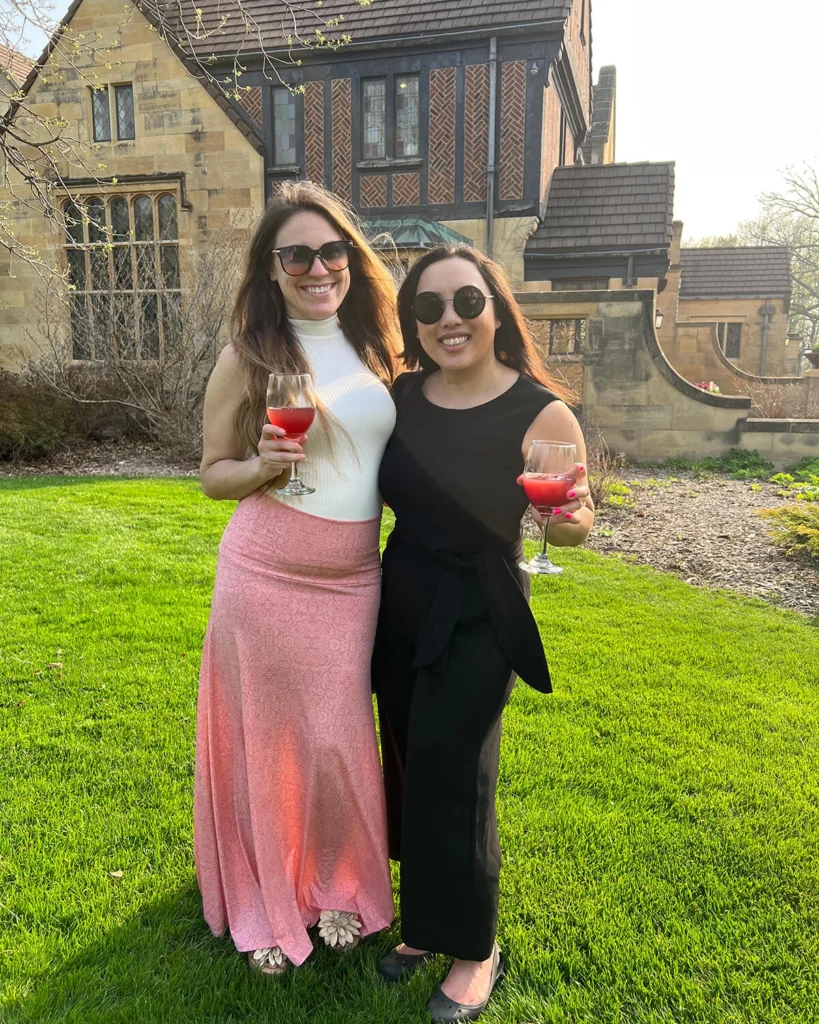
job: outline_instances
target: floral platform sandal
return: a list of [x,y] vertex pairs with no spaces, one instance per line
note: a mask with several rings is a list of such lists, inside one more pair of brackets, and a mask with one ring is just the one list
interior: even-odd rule
[[261,974],[277,976],[285,973],[291,963],[278,946],[258,949],[248,953],[248,965],[250,970]]
[[342,951],[351,950],[358,946],[360,939],[361,921],[355,913],[340,911],[322,911],[319,920],[319,934],[327,946],[335,950]]

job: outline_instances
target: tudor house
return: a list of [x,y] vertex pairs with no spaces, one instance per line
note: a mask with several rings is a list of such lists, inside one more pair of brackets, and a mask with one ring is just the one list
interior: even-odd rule
[[[23,85],[27,103],[66,121],[104,167],[91,174],[75,167],[63,168],[66,188],[86,204],[87,219],[66,204],[66,235],[60,238],[36,209],[14,200],[9,213],[16,235],[66,267],[74,289],[72,319],[76,359],[95,358],[82,338],[84,326],[110,315],[109,293],[138,325],[143,356],[150,359],[164,343],[167,298],[159,293],[178,291],[180,275],[217,236],[228,216],[250,224],[280,181],[300,176],[324,183],[357,208],[374,237],[389,231],[403,261],[437,241],[469,241],[492,252],[506,264],[517,287],[524,287],[524,248],[543,211],[554,168],[582,161],[592,115],[590,0],[383,0],[368,6],[352,0],[329,0],[320,8],[324,17],[342,16],[351,41],[340,47],[304,47],[295,61],[270,3],[246,0],[245,6],[261,28],[251,46],[244,26],[227,24],[196,49],[216,78],[229,78],[237,52],[245,69],[238,92],[221,93],[156,30],[162,3],[139,2],[120,17],[109,0],[74,0],[58,34]],[[35,344],[31,300],[42,286],[39,276],[24,265],[4,269],[0,260],[0,365],[13,365]],[[116,60],[89,53],[83,75],[68,67],[52,75],[62,42],[82,33],[116,48]],[[221,17],[217,0],[202,0],[201,19],[206,28]],[[313,30],[315,14],[306,5],[296,12],[303,38]]]
[[[591,123],[591,0],[381,0],[370,8],[340,1],[331,10],[343,9],[352,41],[332,54],[324,50],[305,53],[298,68],[280,68],[281,78],[298,93],[270,81],[248,53],[245,102],[265,140],[265,179],[268,196],[280,180],[297,175],[323,183],[352,204],[365,220],[373,237],[387,231],[407,263],[414,253],[438,241],[469,241],[503,260],[518,287],[524,282],[523,247],[541,215],[554,167],[580,162]],[[203,18],[207,22],[212,4],[215,17],[216,0],[205,0]],[[273,32],[264,42],[273,49],[282,42]],[[219,46],[241,45],[228,35]]]
[[[75,360],[98,359],[88,329],[118,314],[136,325],[136,355],[150,360],[161,350],[196,258],[220,240],[226,224],[250,225],[280,181],[303,177],[323,183],[356,207],[376,245],[406,267],[425,248],[442,241],[475,243],[504,263],[517,290],[565,293],[539,337],[553,360],[581,361],[585,327],[584,292],[637,288],[657,291],[659,341],[678,371],[692,381],[702,378],[698,357],[716,337],[728,361],[751,373],[794,373],[786,351],[788,281],[781,253],[703,256],[680,248],[681,225],[673,221],[674,164],[615,162],[616,71],[604,66],[594,86],[591,73],[591,0],[380,0],[369,6],[353,0],[324,0],[322,18],[339,18],[350,40],[340,47],[290,45],[310,38],[319,24],[313,4],[295,8],[286,33],[274,3],[244,0],[255,29],[223,18],[219,0],[202,0],[196,10],[205,30],[196,52],[217,80],[231,82],[236,55],[244,68],[239,87],[220,89],[156,29],[174,7],[161,0],[140,0],[123,15],[113,12],[111,0],[74,0],[60,31],[69,40],[81,33],[98,35],[100,47],[80,76],[72,67],[50,75],[61,48],[58,34],[23,85],[28,103],[65,120],[105,167],[93,173],[65,168],[67,229],[58,236],[37,210],[15,200],[8,211],[18,236],[67,269],[73,289],[70,323]],[[43,282],[28,267],[0,262],[0,365],[13,366],[37,343],[32,311]],[[81,196],[88,217],[78,217],[71,201]],[[104,45],[116,47],[116,60],[104,57]]]

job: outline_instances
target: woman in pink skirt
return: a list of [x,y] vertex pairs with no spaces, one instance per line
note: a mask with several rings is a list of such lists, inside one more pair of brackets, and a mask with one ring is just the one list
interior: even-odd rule
[[[389,391],[397,342],[394,282],[341,202],[318,186],[303,182],[285,185],[257,224],[232,319],[233,341],[222,352],[208,384],[204,410],[203,490],[210,498],[240,500],[220,544],[211,614],[203,652],[198,708],[194,818],[196,868],[206,921],[216,935],[227,929],[252,968],[274,975],[303,962],[313,949],[308,929],[316,925],[326,944],[342,950],[390,924],[394,914],[387,852],[384,797],[371,702],[370,661],[380,594],[378,466],[396,417]],[[283,430],[265,424],[267,380],[271,372],[312,374],[319,416],[304,445],[285,439]],[[311,494],[299,497],[279,494],[295,461]]]

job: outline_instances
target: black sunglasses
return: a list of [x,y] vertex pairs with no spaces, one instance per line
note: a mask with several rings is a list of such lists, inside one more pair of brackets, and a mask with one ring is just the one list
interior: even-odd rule
[[485,308],[487,299],[494,299],[493,295],[485,295],[477,286],[464,286],[456,291],[452,299],[445,299],[437,293],[429,291],[417,294],[413,303],[413,312],[416,320],[427,325],[436,324],[443,316],[446,302],[452,302],[455,312],[464,319],[472,320],[481,315]]
[[310,270],[316,257],[318,257],[325,269],[332,272],[342,271],[349,266],[350,252],[353,242],[346,240],[326,242],[318,249],[313,249],[306,245],[293,245],[271,250],[272,254],[278,254],[283,270],[290,276],[303,276]]

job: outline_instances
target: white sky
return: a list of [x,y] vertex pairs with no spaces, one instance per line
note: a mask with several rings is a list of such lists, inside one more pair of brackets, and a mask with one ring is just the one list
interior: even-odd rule
[[[608,0],[592,0],[593,59],[595,80],[600,67],[611,63],[617,66],[617,119],[616,156],[618,161],[676,160],[675,218],[684,220],[684,238],[729,233],[741,220],[756,216],[759,193],[780,188],[782,169],[819,158],[819,83],[816,76],[816,47],[819,42],[819,0]],[[38,56],[43,41],[31,39],[26,51]]]
[[815,0],[779,0],[773,3],[759,0],[592,0],[593,61],[596,81],[599,67],[613,63],[617,67],[616,156],[617,161],[676,160],[675,218],[684,220],[684,238],[729,233],[739,221],[757,215],[757,195],[781,187],[781,169],[815,160],[819,150],[819,115],[816,71],[819,36],[819,2]]

